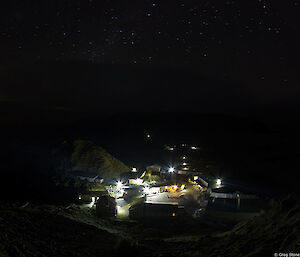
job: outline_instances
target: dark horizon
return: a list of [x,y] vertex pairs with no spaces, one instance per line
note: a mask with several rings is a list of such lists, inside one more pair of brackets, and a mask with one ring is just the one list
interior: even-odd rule
[[[290,89],[285,89],[280,93],[280,98],[265,89],[260,89],[259,84],[250,91],[242,81],[237,81],[224,77],[211,77],[203,74],[196,68],[192,69],[188,67],[180,68],[160,68],[149,65],[131,66],[113,65],[109,66],[86,62],[62,62],[38,63],[24,67],[22,65],[17,69],[2,70],[0,74],[3,82],[2,87],[3,94],[0,100],[0,104],[9,112],[17,113],[20,107],[20,115],[26,109],[39,112],[58,111],[69,113],[97,113],[107,116],[124,113],[175,112],[208,113],[215,113],[229,115],[262,117],[271,118],[276,115],[291,117],[299,112],[298,95],[300,91],[295,87],[292,94]],[[289,90],[289,95],[284,94]]]

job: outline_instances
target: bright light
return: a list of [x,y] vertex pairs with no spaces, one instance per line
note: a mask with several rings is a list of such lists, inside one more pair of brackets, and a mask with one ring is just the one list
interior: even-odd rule
[[172,216],[175,217],[177,215],[174,213],[172,213]]
[[152,135],[148,134],[145,136],[149,139],[151,136]]
[[94,202],[90,202],[90,203],[86,205],[87,207],[92,208],[93,207],[95,203]]
[[142,185],[143,183],[143,179],[138,178],[138,179],[135,180],[135,184],[138,185]]
[[79,201],[80,200],[82,199],[80,194],[78,197]]
[[186,159],[185,155],[184,157],[183,155],[182,159]]
[[185,166],[188,164],[185,162],[182,164]]
[[168,171],[171,173],[172,173],[176,170],[172,167],[170,167]]
[[152,187],[151,189],[151,193],[154,194],[156,194],[160,192],[160,188],[158,187]]
[[144,189],[144,193],[147,195],[151,193],[151,189],[149,187],[145,187]]
[[198,150],[198,147],[192,146],[191,149],[194,150]]
[[143,185],[143,179],[139,178],[135,179],[129,179],[129,184],[139,185]]
[[182,191],[185,187],[185,185],[182,185],[181,188]]
[[91,200],[91,202],[89,206],[90,208],[94,206],[96,198],[94,197],[92,197]]
[[120,215],[122,216],[123,215],[127,214],[126,213],[126,212],[125,208],[121,207],[122,206],[117,206],[117,215],[121,216]]
[[174,185],[173,188],[175,191],[177,190],[178,186],[176,185]]
[[198,176],[194,176],[194,181],[198,180],[199,177]]
[[131,171],[133,172],[137,172],[137,168],[133,167]]
[[216,182],[217,186],[220,186],[222,183],[221,179],[217,179]]
[[120,189],[122,186],[123,185],[121,181],[118,181],[117,184],[117,189]]

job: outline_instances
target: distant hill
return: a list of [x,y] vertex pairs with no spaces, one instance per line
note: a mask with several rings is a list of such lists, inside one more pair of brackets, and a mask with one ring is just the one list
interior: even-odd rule
[[66,141],[61,144],[61,145],[54,149],[53,154],[55,158],[55,163],[56,168],[64,172],[85,172],[88,174],[92,174],[99,175],[104,178],[109,179],[114,179],[118,178],[121,174],[129,171],[129,168],[125,164],[114,157],[101,147],[95,144],[91,141],[83,140],[75,140],[70,142]]

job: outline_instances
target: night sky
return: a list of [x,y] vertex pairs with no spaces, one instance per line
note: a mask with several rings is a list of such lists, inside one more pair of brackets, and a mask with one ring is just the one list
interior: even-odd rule
[[[266,1],[262,0],[232,1],[134,1],[98,1],[94,0],[78,1],[65,0],[55,1],[7,1],[1,2],[0,51],[1,56],[0,67],[2,74],[15,69],[37,69],[34,67],[47,63],[67,63],[79,62],[84,65],[99,67],[113,67],[126,73],[128,69],[153,70],[161,72],[147,72],[137,80],[132,79],[135,73],[129,73],[130,79],[124,79],[125,83],[112,80],[112,86],[103,93],[103,83],[98,82],[98,86],[75,83],[72,89],[54,89],[66,86],[58,83],[44,86],[41,91],[39,83],[29,87],[19,82],[1,83],[0,88],[0,102],[40,102],[65,108],[103,108],[104,105],[91,104],[99,94],[105,99],[105,107],[109,103],[116,106],[115,111],[129,110],[141,109],[144,95],[144,81],[146,90],[150,91],[148,99],[161,94],[160,100],[166,99],[167,104],[159,106],[157,110],[179,111],[178,107],[169,108],[172,102],[170,98],[178,100],[184,94],[180,88],[185,87],[185,110],[202,111],[222,111],[227,107],[231,110],[243,109],[243,104],[247,105],[249,110],[298,110],[298,100],[300,95],[298,74],[299,62],[299,34],[297,25],[300,1]],[[168,87],[160,87],[161,74],[168,83]],[[88,74],[82,76],[92,77],[96,82],[95,71],[92,76]],[[136,105],[132,104],[132,99],[138,99]],[[148,83],[153,78],[153,86]],[[201,83],[202,79],[209,82]],[[171,72],[166,75],[165,71]]]

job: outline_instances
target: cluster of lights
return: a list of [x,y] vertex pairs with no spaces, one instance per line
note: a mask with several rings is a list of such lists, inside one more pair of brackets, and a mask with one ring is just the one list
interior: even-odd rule
[[167,145],[166,144],[165,149],[169,151],[174,151],[176,147],[177,146],[171,146]]

